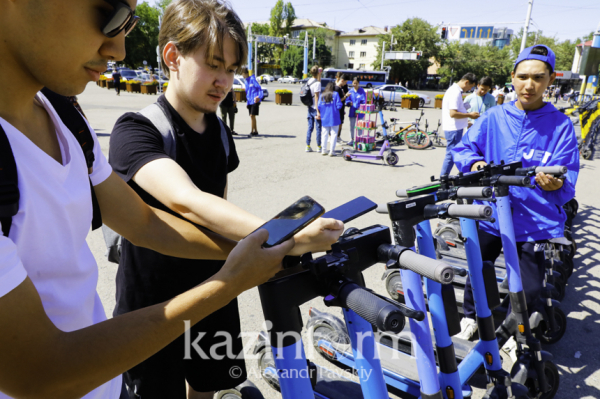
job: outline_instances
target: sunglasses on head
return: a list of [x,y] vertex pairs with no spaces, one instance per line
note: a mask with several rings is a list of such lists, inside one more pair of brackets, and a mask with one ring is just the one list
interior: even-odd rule
[[128,4],[123,1],[117,0],[104,0],[114,8],[111,14],[102,28],[102,33],[106,36],[110,38],[117,36],[120,32],[124,31],[126,36],[131,32],[136,25],[140,17],[134,15],[134,12]]

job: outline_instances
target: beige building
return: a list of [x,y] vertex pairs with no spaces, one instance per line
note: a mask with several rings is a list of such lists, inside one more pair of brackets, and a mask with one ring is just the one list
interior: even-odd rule
[[373,70],[372,64],[377,60],[377,55],[379,44],[378,36],[382,34],[388,34],[387,27],[383,28],[370,26],[350,32],[339,34],[336,53],[334,54],[337,61],[335,65],[338,69]]

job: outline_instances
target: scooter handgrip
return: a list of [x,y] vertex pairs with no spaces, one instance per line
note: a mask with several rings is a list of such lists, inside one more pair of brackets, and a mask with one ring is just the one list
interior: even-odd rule
[[409,250],[406,250],[400,255],[399,262],[400,267],[404,269],[410,270],[430,279],[443,284],[449,284],[453,281],[454,275],[454,270],[451,266],[439,260],[430,258],[422,255],[417,254]]
[[383,203],[385,204],[378,204],[377,209],[376,207],[376,212],[382,214],[388,214],[389,212],[388,210],[387,203]]
[[405,318],[401,311],[395,306],[389,303],[355,283],[347,283],[339,290],[338,297],[342,306],[350,309],[377,328],[382,331],[398,333],[403,330],[405,323]]
[[401,198],[405,198],[408,197],[407,190],[405,189],[400,189],[396,191],[396,196]]
[[491,198],[493,193],[492,187],[460,187],[457,191],[457,197],[463,199],[474,199]]
[[455,218],[481,219],[486,220],[492,217],[493,212],[492,208],[488,205],[458,205],[452,204],[448,209],[448,215]]
[[567,173],[569,169],[565,166],[547,166],[545,167],[536,167],[535,172],[538,173],[542,172],[542,173],[550,175],[563,175]]
[[498,178],[498,182],[505,185],[516,186],[530,187],[531,185],[531,178],[527,176],[501,176]]

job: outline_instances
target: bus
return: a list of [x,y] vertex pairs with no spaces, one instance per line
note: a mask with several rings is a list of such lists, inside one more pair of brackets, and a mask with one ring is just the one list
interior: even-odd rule
[[358,77],[361,87],[365,88],[369,88],[386,84],[387,76],[386,71],[369,71],[327,68],[323,71],[321,83],[323,88],[332,80],[335,84],[336,74],[340,72],[349,76],[349,84],[350,86],[355,77]]

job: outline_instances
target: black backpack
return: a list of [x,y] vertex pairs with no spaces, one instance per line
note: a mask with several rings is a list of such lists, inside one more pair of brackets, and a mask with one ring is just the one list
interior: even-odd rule
[[310,85],[315,82],[315,78],[311,78],[301,87],[300,92],[300,99],[303,104],[309,107],[314,105],[313,95],[310,89]]
[[[18,185],[18,178],[16,164],[10,144],[5,132],[0,125],[0,222],[2,226],[2,232],[7,238],[12,224],[12,218],[18,213],[20,195]],[[62,121],[75,137],[79,143],[84,154],[88,170],[88,175],[92,173],[95,158],[93,152],[94,140],[84,118],[74,106],[68,98],[44,88],[42,92],[51,104]],[[91,194],[93,208],[92,231],[102,226],[100,208],[90,179]]]

